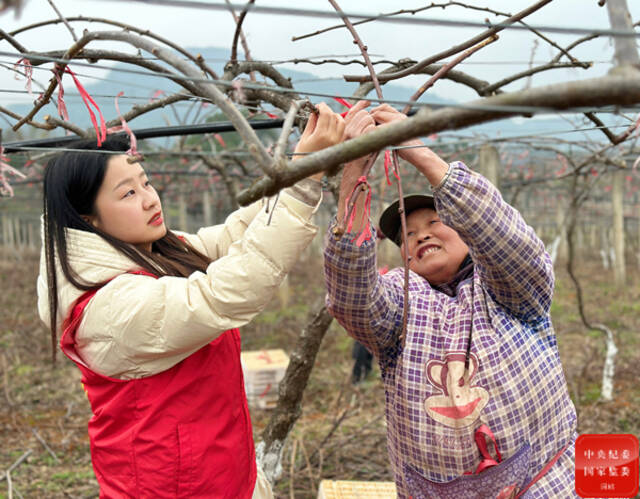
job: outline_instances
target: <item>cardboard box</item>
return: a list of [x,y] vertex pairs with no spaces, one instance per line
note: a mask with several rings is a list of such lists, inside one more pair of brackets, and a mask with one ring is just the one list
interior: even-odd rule
[[248,401],[250,407],[258,409],[269,409],[275,407],[278,397],[278,393],[279,383],[283,378],[289,362],[289,358],[283,350],[279,349],[272,349],[270,350],[246,351],[241,353],[241,359],[245,384],[245,389]]
[[396,499],[397,495],[396,487],[394,482],[350,481],[342,481],[322,480],[319,489],[317,499]]

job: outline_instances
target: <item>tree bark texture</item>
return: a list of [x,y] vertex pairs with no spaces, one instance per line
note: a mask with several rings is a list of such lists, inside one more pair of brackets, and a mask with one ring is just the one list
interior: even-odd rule
[[257,445],[256,452],[257,460],[269,480],[273,483],[281,475],[281,455],[287,435],[301,414],[301,407],[302,397],[323,338],[333,319],[327,310],[323,299],[311,314],[311,319],[304,328],[290,357],[289,364],[284,377],[280,383],[278,403],[270,420],[262,435],[262,441]]

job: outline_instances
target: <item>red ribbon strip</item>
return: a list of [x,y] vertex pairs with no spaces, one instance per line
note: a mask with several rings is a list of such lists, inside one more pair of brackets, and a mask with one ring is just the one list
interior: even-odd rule
[[[352,105],[342,98],[338,97],[334,97],[334,100],[343,105],[349,109],[353,106]],[[343,119],[349,111],[346,111],[340,114]]]
[[[77,89],[81,96],[87,108],[93,125],[96,132],[98,146],[101,146],[106,138],[106,127],[104,119],[100,109],[94,100],[88,93],[82,85],[72,70],[67,65],[65,68],[65,72],[71,75],[73,79]],[[90,106],[90,104],[94,106],[99,115],[100,121],[100,125],[99,127],[94,113]],[[58,79],[59,84],[62,82]],[[62,89],[61,84],[59,89]]]
[[[24,70],[26,81],[25,87],[27,90],[29,95],[33,96],[32,89],[32,81],[33,67],[29,59],[25,58],[21,58],[14,64],[14,68],[17,66],[22,64],[24,66]],[[18,77],[16,74],[16,80]]]
[[9,197],[13,197],[13,190],[6,177],[5,172],[13,175],[20,178],[27,178],[23,174],[11,166],[7,162],[11,160],[4,155],[4,147],[0,145],[0,194],[4,196],[4,195],[8,195]]
[[272,387],[272,384],[268,384],[261,394],[260,393],[259,398],[263,398],[268,394]]
[[[502,460],[495,437],[487,425],[483,424],[474,432],[474,438],[477,446],[483,458],[474,472],[469,471],[464,473],[465,475],[474,474],[478,474],[487,469],[500,463]],[[497,456],[497,460],[493,458],[489,452],[485,436],[489,438],[493,443],[494,449]]]
[[64,101],[64,90],[62,82],[61,76],[55,68],[53,71],[58,84],[58,101],[57,105],[58,113],[63,120],[69,121],[69,117],[65,102]]
[[370,228],[370,223],[369,219],[371,207],[371,189],[366,177],[367,176],[360,176],[350,195],[345,201],[345,214],[349,214],[346,231],[350,232],[352,228],[355,217],[355,209],[352,209],[350,213],[348,204],[354,192],[364,183],[367,187],[367,191],[364,208],[362,216],[363,229],[362,230],[358,237],[353,239],[352,243],[354,240],[359,248],[363,242],[372,238],[372,234]]
[[391,154],[389,150],[385,150],[384,157],[384,166],[386,179],[389,186],[392,185],[391,181],[389,177],[389,167],[391,164]]
[[137,140],[135,135],[128,125],[127,121],[125,120],[120,111],[118,103],[118,98],[125,94],[123,91],[120,91],[115,98],[115,107],[121,122],[121,127],[127,134],[129,138],[130,142],[130,148],[126,153],[134,156],[138,155],[137,146]]

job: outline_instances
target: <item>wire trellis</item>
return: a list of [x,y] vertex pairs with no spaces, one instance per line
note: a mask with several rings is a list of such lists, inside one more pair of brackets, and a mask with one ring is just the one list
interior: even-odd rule
[[[228,11],[232,9],[246,10],[257,14],[286,15],[302,17],[327,18],[338,21],[342,19],[342,15],[332,11],[313,9],[305,9],[289,7],[225,3],[201,2],[189,0],[111,0],[113,1],[130,3],[134,2],[155,6],[167,6],[207,10]],[[498,22],[492,23],[488,21],[484,22],[434,18],[425,18],[416,16],[404,17],[348,11],[343,14],[351,20],[362,20],[369,19],[379,22],[404,25],[435,26],[442,26],[462,28],[479,27],[484,28],[502,25]],[[561,34],[592,35],[590,34],[639,38],[640,34],[633,31],[614,29],[588,28],[526,24],[526,26],[515,24],[505,26],[506,30],[528,31],[535,30],[541,32]]]
[[[350,95],[315,92],[289,88],[276,85],[265,86],[243,81],[241,86],[246,89],[261,90],[267,89],[272,92],[287,94],[297,94],[312,97],[321,97],[329,99],[338,98],[357,100],[367,100],[380,104],[385,103],[402,106],[411,105],[415,107],[429,107],[435,109],[448,107],[460,109],[471,109],[481,111],[489,111],[524,114],[561,114],[558,110],[541,106],[494,106],[477,103],[447,103],[428,101],[419,101],[380,99],[372,97],[354,97]],[[85,63],[75,60],[70,63],[76,66],[93,67],[100,67],[126,73],[149,76],[167,79],[169,75],[133,69],[98,65],[98,64]],[[214,83],[231,89],[237,86],[237,82],[207,78],[195,78],[171,73],[171,78],[194,83]],[[49,62],[70,64],[69,60],[59,58],[49,57],[31,53],[10,52],[0,51],[0,56],[29,57]],[[620,106],[612,106],[608,108],[574,108],[571,112],[580,113],[607,110],[615,111],[619,110]],[[623,107],[627,109],[639,109],[639,105]]]

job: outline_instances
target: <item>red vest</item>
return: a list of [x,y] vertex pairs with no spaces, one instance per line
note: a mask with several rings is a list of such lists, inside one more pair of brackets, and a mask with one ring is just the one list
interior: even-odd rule
[[251,423],[247,405],[240,359],[240,335],[237,329],[230,330],[168,370],[148,377],[131,380],[119,380],[96,374],[80,359],[75,347],[75,335],[85,307],[96,291],[86,292],[78,299],[65,323],[61,343],[62,350],[80,369],[84,387],[91,405],[93,415],[88,424],[93,467],[99,484],[101,498],[209,498],[250,499],[253,493],[257,473]]

